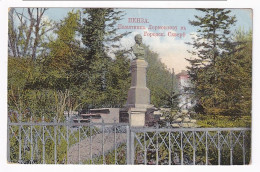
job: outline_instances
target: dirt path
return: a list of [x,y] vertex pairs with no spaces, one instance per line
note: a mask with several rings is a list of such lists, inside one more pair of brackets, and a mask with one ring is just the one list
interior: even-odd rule
[[[80,158],[80,162],[83,162],[91,159],[91,149],[92,151],[92,158],[102,155],[102,133],[98,134],[94,135],[96,136],[92,136],[92,148],[90,142],[91,142],[90,137],[87,138],[83,140],[78,144],[78,143],[70,147],[68,155],[68,163],[73,164],[78,164],[79,162],[79,158]],[[111,150],[114,150],[115,142],[115,134],[113,133],[105,133],[104,136],[104,151],[105,153]],[[126,143],[126,133],[116,133],[116,142],[117,146],[121,144],[122,143]],[[80,156],[79,155],[80,152]]]

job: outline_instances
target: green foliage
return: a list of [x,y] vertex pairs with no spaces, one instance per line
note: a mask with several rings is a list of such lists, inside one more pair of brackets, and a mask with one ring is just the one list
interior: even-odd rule
[[200,127],[205,128],[212,128],[212,127],[216,128],[217,127],[224,128],[231,127],[229,128],[236,127],[246,127],[251,128],[251,116],[234,117],[230,116],[223,116],[219,115],[215,116],[210,115],[196,114],[196,116],[193,116],[197,119],[197,123]]
[[186,59],[190,62],[191,66],[188,71],[193,85],[192,91],[194,92],[198,105],[197,107],[201,106],[200,111],[198,112],[214,115],[223,115],[234,116],[251,115],[251,82],[252,71],[251,67],[252,63],[251,61],[252,57],[252,42],[251,33],[245,33],[241,31],[235,34],[233,38],[231,38],[229,27],[236,23],[235,16],[230,16],[230,10],[218,9],[197,9],[204,13],[203,17],[195,16],[196,20],[190,22],[191,25],[199,27],[197,31],[198,33],[197,38],[194,38],[192,43],[187,43],[193,46],[193,51],[189,52],[197,57],[190,59]]
[[[98,9],[84,9],[85,16],[83,19],[83,24],[79,32],[82,34],[82,43],[85,45],[83,57],[76,62],[77,66],[74,75],[78,81],[77,85],[83,92],[84,97],[78,97],[84,104],[88,108],[92,107],[113,106],[117,103],[122,104],[122,103],[119,97],[125,88],[129,81],[128,79],[128,69],[126,69],[129,65],[123,54],[116,56],[115,60],[108,56],[108,51],[109,53],[112,48],[116,48],[119,40],[128,33],[121,34],[117,33],[116,24],[122,17],[122,11],[106,8]],[[121,71],[122,76],[116,76],[115,73],[119,69],[124,71]],[[113,98],[108,91],[112,91],[114,96],[116,92],[121,93]],[[117,80],[118,86],[114,88],[113,80]],[[126,62],[119,62],[119,58],[123,58]],[[127,79],[124,82],[123,79]]]
[[178,93],[176,76],[167,69],[166,65],[161,62],[157,53],[153,52],[147,47],[147,55],[146,59],[148,63],[147,74],[147,87],[150,89],[151,93],[151,104],[155,105],[157,107],[166,107],[177,108],[177,104],[178,102],[176,101],[177,97],[177,93]]
[[118,52],[116,55],[115,59],[111,62],[108,68],[108,74],[106,79],[107,81],[106,93],[107,97],[106,102],[104,102],[104,105],[107,106],[118,107],[122,107],[126,102],[127,95],[127,91],[130,87],[131,78],[130,75],[130,61],[127,57],[127,56],[122,53],[124,52]]

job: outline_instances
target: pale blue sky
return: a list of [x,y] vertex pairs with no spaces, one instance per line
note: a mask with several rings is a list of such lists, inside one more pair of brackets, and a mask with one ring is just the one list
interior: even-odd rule
[[[178,28],[182,26],[186,26],[186,36],[183,38],[170,37],[166,36],[162,37],[142,37],[145,44],[149,45],[152,50],[158,53],[160,58],[162,62],[166,64],[168,68],[174,68],[177,73],[185,69],[188,63],[185,59],[190,57],[190,54],[186,52],[190,48],[184,43],[190,41],[191,39],[190,33],[195,33],[198,28],[189,25],[188,20],[194,20],[194,15],[202,16],[203,13],[194,9],[119,9],[124,11],[126,15],[123,18],[119,23],[125,25],[144,25],[147,27],[151,24],[155,26],[178,26]],[[251,9],[231,9],[231,15],[235,15],[237,20],[236,25],[231,28],[233,34],[236,29],[242,28],[246,31],[252,28],[252,17],[253,15]],[[45,16],[47,18],[58,21],[66,17],[67,13],[73,9],[73,8],[54,8],[50,8],[46,11]],[[122,47],[131,47],[134,43],[133,36],[138,33],[144,36],[144,30],[127,30],[133,33],[129,35],[122,40]],[[128,18],[147,18],[150,24],[128,23]],[[168,30],[163,30],[155,31],[145,30],[151,32],[164,32],[167,36]],[[119,30],[119,32],[124,32],[125,30]],[[179,30],[175,32],[184,32]],[[81,8],[74,8],[74,10]]]
[[[127,18],[148,18],[150,22],[154,25],[182,25],[187,26],[187,32],[193,32],[197,29],[188,24],[188,20],[192,20],[194,19],[194,15],[199,15],[199,17],[202,13],[194,9],[121,9],[119,10],[125,11],[126,15],[125,15],[123,20],[119,23],[126,24],[127,22]],[[236,26],[232,29],[235,29],[239,27],[244,27],[245,31],[252,27],[252,11],[249,9],[229,9],[233,12],[231,14],[236,16],[237,20]],[[51,19],[55,20],[59,20],[65,17],[68,11],[70,11],[74,8],[49,8],[49,9],[46,13],[47,16]]]

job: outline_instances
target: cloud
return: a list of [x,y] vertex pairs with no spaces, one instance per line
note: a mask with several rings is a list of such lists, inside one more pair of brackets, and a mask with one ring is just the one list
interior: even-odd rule
[[[186,33],[185,37],[180,39],[176,39],[176,37],[171,37],[167,36],[169,30],[167,30],[163,32],[166,35],[163,37],[151,37],[143,36],[143,42],[150,47],[151,50],[159,54],[159,57],[164,64],[169,68],[174,68],[176,74],[177,73],[181,72],[181,70],[186,70],[186,68],[189,64],[187,60],[184,59],[190,57],[190,55],[187,51],[190,47],[184,43],[191,41],[191,38],[190,33]],[[123,48],[129,48],[134,45],[135,41],[134,42],[134,37],[137,33],[138,34],[144,35],[144,31],[149,31],[147,30],[143,30],[139,31],[135,31],[130,34],[126,37],[121,40],[121,44]],[[175,31],[171,31],[172,33]]]

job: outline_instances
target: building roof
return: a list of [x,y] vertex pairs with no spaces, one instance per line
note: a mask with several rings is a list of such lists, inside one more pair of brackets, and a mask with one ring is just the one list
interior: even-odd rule
[[188,77],[188,72],[186,70],[182,70],[181,72],[176,75],[179,79],[181,76],[185,76]]

